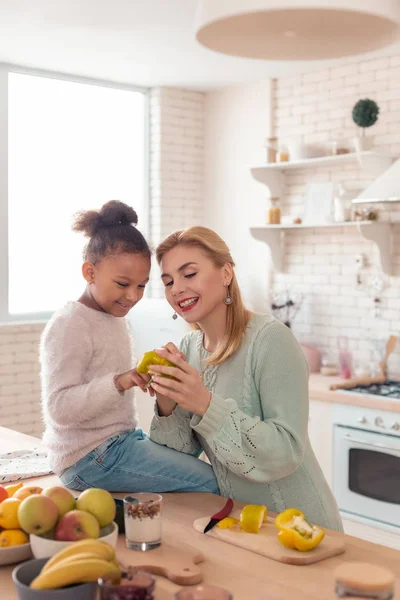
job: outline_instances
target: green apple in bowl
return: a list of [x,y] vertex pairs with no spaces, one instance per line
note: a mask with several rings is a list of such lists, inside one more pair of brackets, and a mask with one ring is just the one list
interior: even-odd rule
[[85,511],[91,514],[96,518],[100,525],[100,527],[105,527],[114,521],[116,513],[116,504],[111,494],[106,490],[98,488],[91,488],[82,492],[78,498],[76,504],[76,508],[79,510]]

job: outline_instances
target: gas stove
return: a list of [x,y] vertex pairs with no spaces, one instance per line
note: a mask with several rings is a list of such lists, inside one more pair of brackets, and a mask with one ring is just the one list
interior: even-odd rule
[[359,385],[349,389],[346,389],[346,392],[380,396],[395,400],[400,400],[400,381],[389,380],[381,383],[373,383],[365,385]]

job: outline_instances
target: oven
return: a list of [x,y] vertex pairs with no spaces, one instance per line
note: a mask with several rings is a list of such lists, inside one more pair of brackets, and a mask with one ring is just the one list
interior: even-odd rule
[[400,528],[400,413],[338,404],[334,410],[334,444],[333,489],[340,510],[344,517],[388,529]]

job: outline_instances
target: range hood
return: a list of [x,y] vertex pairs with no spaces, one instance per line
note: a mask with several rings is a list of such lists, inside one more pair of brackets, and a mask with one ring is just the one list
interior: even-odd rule
[[400,159],[397,159],[391,166],[378,177],[353,200],[353,204],[380,203],[400,202]]

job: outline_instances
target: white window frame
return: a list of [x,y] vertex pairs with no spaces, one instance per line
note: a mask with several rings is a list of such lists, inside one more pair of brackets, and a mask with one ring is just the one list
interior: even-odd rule
[[144,176],[147,183],[145,187],[145,214],[140,215],[141,229],[144,235],[148,237],[150,230],[150,193],[149,144],[150,137],[149,130],[150,125],[149,110],[149,102],[150,88],[117,83],[110,81],[100,80],[48,71],[26,68],[6,63],[0,63],[0,323],[47,321],[53,313],[49,312],[12,315],[9,313],[8,294],[9,285],[8,228],[8,79],[9,73],[17,73],[92,85],[100,86],[130,91],[135,91],[143,93],[145,97],[145,117],[144,164],[145,172]]

